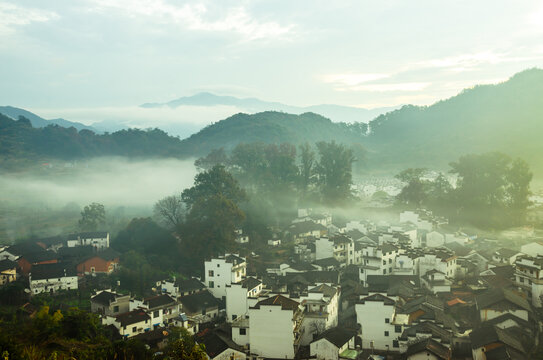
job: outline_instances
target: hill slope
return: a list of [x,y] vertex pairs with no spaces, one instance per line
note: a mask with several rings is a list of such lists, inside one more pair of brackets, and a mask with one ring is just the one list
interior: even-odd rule
[[543,174],[543,101],[543,70],[531,69],[517,74],[504,83],[493,85],[483,85],[462,91],[459,95],[427,107],[407,106],[381,116],[370,122],[370,134],[365,141],[372,153],[368,156],[371,166],[392,169],[404,168],[410,166],[445,167],[451,161],[457,159],[461,154],[500,151],[513,156],[520,156],[529,162],[533,169]]
[[336,123],[320,115],[312,113],[306,113],[298,115],[270,111],[250,115],[241,113],[208,126],[190,137],[182,141],[184,153],[198,156],[207,154],[213,149],[224,147],[228,151],[240,143],[260,142],[269,143],[282,143],[286,142],[296,144],[307,142],[314,143],[322,140],[327,141],[333,140],[349,144],[363,141],[367,126],[362,123],[354,124]]
[[158,129],[146,130],[139,130],[135,129],[123,130],[110,134],[100,135],[88,130],[77,131],[74,127],[66,128],[56,125],[51,125],[41,128],[34,128],[29,120],[23,117],[18,120],[14,120],[0,113],[0,167],[16,167],[30,162],[59,159],[64,160],[72,160],[91,157],[112,155],[138,157],[181,157],[181,140],[170,136]]

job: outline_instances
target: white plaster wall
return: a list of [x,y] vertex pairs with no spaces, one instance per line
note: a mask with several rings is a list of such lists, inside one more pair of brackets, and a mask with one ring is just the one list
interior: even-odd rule
[[249,309],[249,325],[250,331],[249,335],[251,348],[252,353],[266,357],[275,358],[286,358],[290,359],[294,358],[294,332],[293,311],[289,310],[281,310],[281,306],[265,305],[261,305],[259,309]]
[[[362,345],[364,349],[371,349],[370,344],[372,340],[374,343],[374,349],[383,350],[387,350],[387,344],[389,350],[394,350],[393,345],[393,340],[397,339],[399,334],[395,333],[394,325],[391,324],[394,314],[394,306],[386,305],[382,302],[378,301],[367,301],[363,304],[356,304],[355,308],[357,319],[357,323],[361,325],[362,333]],[[385,331],[389,332],[388,338],[384,335]],[[388,324],[385,322],[385,318],[390,319]]]
[[233,320],[232,315],[236,315],[236,318],[246,315],[248,311],[247,289],[243,288],[241,284],[232,284],[226,288],[226,304],[227,322],[232,322]]

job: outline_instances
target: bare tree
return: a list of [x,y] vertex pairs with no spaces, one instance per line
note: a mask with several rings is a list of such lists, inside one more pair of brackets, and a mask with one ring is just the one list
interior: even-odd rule
[[163,225],[169,228],[175,228],[183,221],[186,210],[184,203],[182,201],[180,196],[175,195],[171,195],[164,198],[156,202],[153,209],[154,215],[157,220]]

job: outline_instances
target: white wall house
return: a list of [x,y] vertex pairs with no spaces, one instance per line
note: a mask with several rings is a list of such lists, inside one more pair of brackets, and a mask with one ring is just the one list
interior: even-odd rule
[[301,338],[303,315],[303,310],[298,302],[282,295],[276,295],[260,301],[253,307],[249,309],[249,332],[251,351],[252,354],[264,357],[271,358],[293,359],[298,349]]
[[114,325],[118,330],[120,335],[127,338],[143,333],[151,329],[151,318],[143,309],[137,309],[132,311],[117,315],[118,316],[106,316],[102,318],[103,325]]
[[301,304],[304,308],[303,332],[301,345],[309,345],[312,340],[314,335],[321,333],[326,330],[337,326],[338,322],[338,318],[339,300],[340,292],[339,288],[324,284],[321,284],[315,287],[310,286],[306,294],[300,296],[300,300]]
[[362,348],[366,349],[370,349],[394,351],[399,351],[399,343],[398,339],[408,318],[400,315],[396,319],[395,302],[392,298],[379,294],[375,294],[362,298],[359,302],[355,304],[355,310],[358,324],[361,326]]
[[60,290],[78,290],[78,279],[76,270],[72,267],[61,263],[55,263],[53,264],[46,264],[34,265],[29,275],[29,280],[31,293],[34,295],[41,293],[54,293]]
[[425,275],[421,276],[421,281],[424,287],[425,287],[434,294],[439,293],[451,292],[452,281],[448,280],[443,272],[434,269],[434,270],[427,271]]
[[249,303],[248,298],[256,298],[261,293],[263,286],[262,282],[252,277],[249,277],[238,283],[229,285],[226,286],[226,310],[227,322],[233,322],[238,318],[248,316]]
[[246,260],[238,255],[236,254],[226,254],[225,256],[205,261],[205,284],[213,295],[217,298],[226,297],[226,286],[241,281],[246,274]]
[[525,290],[529,294],[531,294],[532,305],[539,308],[543,306],[543,256],[534,257],[526,255],[517,256],[515,263],[515,285]]
[[453,279],[456,277],[457,265],[457,257],[452,252],[448,251],[434,251],[425,254],[422,256],[415,259],[416,266],[418,275],[423,276],[429,271],[433,270],[437,270],[445,274],[446,278]]
[[67,247],[86,246],[92,246],[96,249],[101,250],[109,248],[110,236],[108,232],[83,232],[85,233],[72,234],[68,236],[67,241]]

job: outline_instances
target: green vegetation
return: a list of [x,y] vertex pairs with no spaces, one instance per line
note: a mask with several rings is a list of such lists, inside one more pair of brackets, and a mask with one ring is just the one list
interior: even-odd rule
[[22,117],[16,121],[0,113],[0,167],[10,168],[24,165],[30,161],[47,161],[55,159],[70,160],[101,156],[112,155],[138,157],[181,157],[181,139],[169,136],[164,132],[158,129],[142,130],[135,129],[123,130],[110,134],[99,135],[89,130],[82,130],[78,132],[74,127],[66,128],[55,125],[51,125],[43,128],[33,128],[29,120]]
[[370,122],[371,133],[363,144],[372,152],[368,157],[369,169],[381,169],[396,170],[408,167],[423,167],[444,169],[450,160],[465,154],[497,151],[525,159],[539,176],[543,178],[543,164],[540,155],[543,150],[541,138],[543,113],[543,103],[540,98],[543,91],[543,69],[530,69],[517,74],[507,81],[496,85],[481,85],[465,90],[458,95],[427,107],[405,106],[400,109],[380,116]]
[[0,352],[3,360],[67,360],[76,359],[80,360],[93,359],[143,360],[151,359],[172,360],[182,359],[202,360],[207,358],[202,346],[197,345],[185,328],[168,328],[167,346],[160,355],[154,356],[152,350],[147,347],[140,341],[132,339],[127,341],[114,339],[110,330],[102,326],[97,315],[74,308],[63,311],[59,310],[53,311],[47,306],[43,306],[32,318],[23,312],[19,312],[8,319],[0,320]]
[[456,176],[456,188],[452,186],[442,173],[432,181],[422,179],[427,170],[421,168],[405,170],[395,176],[406,184],[397,198],[399,202],[414,208],[421,206],[425,206],[445,215],[453,221],[489,228],[505,228],[524,224],[528,207],[530,203],[528,198],[530,194],[529,186],[532,178],[532,174],[527,163],[521,159],[512,159],[506,155],[494,152],[478,155],[472,154],[463,156],[457,161],[450,164],[450,173]]
[[106,222],[106,214],[104,205],[97,203],[92,203],[92,204],[85,206],[81,214],[81,218],[78,223],[81,231],[88,232],[97,231],[99,228],[104,226]]

